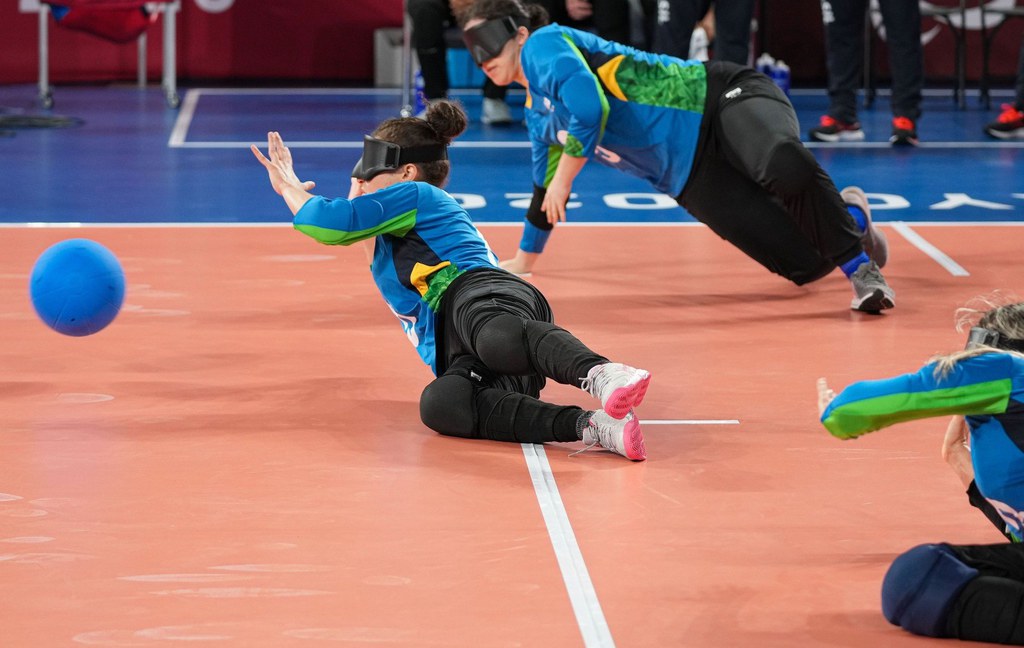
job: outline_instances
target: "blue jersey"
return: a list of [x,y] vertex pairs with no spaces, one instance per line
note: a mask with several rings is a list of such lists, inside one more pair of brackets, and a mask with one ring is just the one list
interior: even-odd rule
[[554,24],[533,31],[524,46],[520,57],[529,88],[526,117],[533,148],[533,181],[538,187],[547,187],[562,155],[592,158],[609,166],[648,180],[655,188],[676,198],[682,191],[692,169],[707,92],[706,67],[700,62],[644,52],[584,32]]
[[962,359],[942,378],[934,377],[935,364],[929,364],[917,372],[883,380],[862,381],[849,386],[834,399],[822,415],[822,423],[834,436],[851,438],[903,421],[953,414],[964,415],[970,430],[970,447],[977,489],[1004,521],[1006,535],[1019,542],[1024,536],[1024,359],[1007,353],[990,352]]
[[371,194],[351,199],[328,199],[318,196],[307,201],[294,217],[294,228],[322,243],[330,245],[347,245],[370,238],[376,238],[371,271],[376,285],[385,301],[397,318],[422,359],[436,373],[435,342],[436,313],[442,295],[453,280],[470,269],[497,267],[497,259],[463,208],[446,192],[429,184],[418,182],[401,182]]

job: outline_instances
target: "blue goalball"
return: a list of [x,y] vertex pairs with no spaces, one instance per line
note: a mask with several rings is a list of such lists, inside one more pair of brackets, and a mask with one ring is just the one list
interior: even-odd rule
[[33,268],[30,279],[30,296],[35,311],[45,324],[61,334],[72,336],[92,335],[102,330],[115,319],[123,303],[125,288],[124,272],[116,256],[104,246],[88,239],[70,239],[52,245],[40,255]]

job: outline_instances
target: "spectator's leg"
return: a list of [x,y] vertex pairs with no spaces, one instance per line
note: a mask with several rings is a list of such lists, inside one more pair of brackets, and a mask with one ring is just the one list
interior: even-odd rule
[[902,116],[917,121],[921,114],[922,89],[924,84],[924,77],[921,38],[921,19],[919,3],[902,0],[879,0],[888,43],[890,66],[892,73],[892,109],[894,116]]

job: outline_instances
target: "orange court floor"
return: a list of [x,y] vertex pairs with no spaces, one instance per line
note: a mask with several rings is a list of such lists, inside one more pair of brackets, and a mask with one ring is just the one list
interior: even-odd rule
[[[1020,286],[1024,228],[1013,225],[954,225],[886,223],[891,253],[886,275],[897,294],[897,309],[877,317],[849,311],[849,284],[839,273],[798,288],[762,269],[702,226],[560,227],[531,280],[550,298],[557,322],[604,356],[651,370],[653,383],[641,409],[649,460],[640,464],[577,444],[537,446],[445,438],[419,423],[418,396],[431,377],[374,289],[361,250],[319,246],[286,226],[6,228],[0,241],[0,396],[0,646],[459,646],[914,647],[949,643],[915,637],[887,623],[880,613],[880,582],[892,558],[918,543],[998,543],[1003,537],[969,504],[957,479],[938,456],[946,421],[911,422],[846,443],[831,437],[817,421],[814,379],[825,375],[834,387],[915,370],[934,354],[960,348],[965,337],[954,330],[953,311],[975,295]],[[49,244],[74,236],[95,239],[119,256],[127,277],[126,304],[110,328],[84,339],[60,336],[37,320],[27,295],[31,264]],[[519,227],[480,226],[498,252],[514,249]],[[553,385],[544,390],[548,399],[588,406],[594,401],[575,387]]]

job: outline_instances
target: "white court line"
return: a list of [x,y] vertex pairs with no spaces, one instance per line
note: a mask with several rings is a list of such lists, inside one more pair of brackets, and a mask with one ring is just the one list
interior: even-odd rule
[[[615,645],[563,503],[542,444],[521,444],[541,511],[586,648],[611,647]],[[642,420],[642,424],[684,425],[691,424],[739,424],[737,419],[712,419],[702,420],[684,419],[666,420]]]
[[198,100],[202,91],[200,90],[189,90],[186,94],[180,108],[178,116],[168,141],[168,147],[175,148],[184,146],[188,130],[194,117]]
[[[186,141],[188,130],[194,118],[198,101],[201,95],[327,95],[350,96],[394,95],[400,93],[399,89],[292,88],[194,88],[187,91],[168,142],[169,148],[214,149],[227,149],[248,148],[254,142],[228,141]],[[954,141],[926,142],[919,143],[918,148],[943,149],[957,149],[1024,148],[1024,141],[982,141],[976,142]],[[451,146],[455,148],[506,149],[530,148],[531,144],[525,136],[522,140],[508,141],[454,141]],[[873,142],[804,142],[805,147],[812,149],[891,149],[892,145],[887,141]],[[360,149],[364,146],[361,140],[349,141],[288,141],[289,148],[300,149],[314,148],[321,149]],[[480,94],[481,90],[468,90],[463,94]]]
[[895,222],[890,225],[907,240],[933,259],[954,276],[968,276],[971,274],[951,258],[915,231],[906,222]]
[[653,420],[641,419],[641,425],[732,425],[739,424],[740,421],[735,419],[705,419],[707,420],[693,419],[663,420]]
[[611,647],[615,645],[599,602],[555,482],[543,445],[537,444],[522,444],[523,450],[536,494],[550,538],[586,648]]

